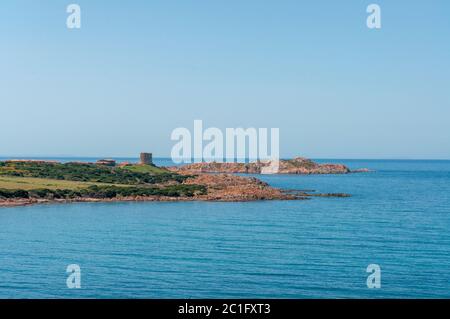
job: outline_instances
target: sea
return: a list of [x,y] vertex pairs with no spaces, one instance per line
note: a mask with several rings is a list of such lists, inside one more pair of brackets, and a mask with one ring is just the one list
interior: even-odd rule
[[[320,160],[324,163],[343,163],[353,169],[368,168],[373,172],[343,175],[264,175],[256,176],[273,186],[285,189],[314,190],[319,193],[349,193],[349,198],[315,198],[297,201],[217,202],[151,202],[51,204],[0,209],[0,298],[386,298],[450,298],[450,161],[410,160]],[[156,165],[170,165],[170,159],[155,159]],[[96,160],[87,158],[55,158],[62,161]],[[132,162],[138,159],[121,159]]]

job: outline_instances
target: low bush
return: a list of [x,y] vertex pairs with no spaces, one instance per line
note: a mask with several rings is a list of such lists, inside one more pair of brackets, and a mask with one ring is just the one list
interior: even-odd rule
[[53,190],[49,189],[21,190],[12,190],[0,189],[0,199],[25,199],[29,198],[42,199],[63,199],[86,198],[110,198],[136,196],[159,196],[178,197],[182,196],[191,197],[197,195],[206,194],[207,191],[205,186],[201,185],[181,185],[172,185],[161,188],[157,187],[139,187],[131,186],[127,187],[113,186],[100,186],[94,185],[87,188],[77,190],[63,189],[59,189]]

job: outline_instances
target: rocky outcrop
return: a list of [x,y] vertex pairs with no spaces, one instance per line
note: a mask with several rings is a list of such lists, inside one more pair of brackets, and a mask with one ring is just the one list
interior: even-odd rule
[[282,190],[269,186],[268,184],[252,177],[244,177],[228,174],[201,174],[188,179],[183,183],[188,184],[206,185],[208,194],[195,196],[197,200],[220,201],[244,201],[267,200],[273,200],[277,199],[282,200],[287,200],[302,199],[295,194],[283,192]]
[[347,174],[352,172],[349,168],[341,164],[319,164],[303,157],[298,157],[296,158],[287,160],[269,161],[260,161],[248,163],[220,163],[216,162],[206,163],[196,163],[175,167],[168,167],[169,170],[180,173],[234,173],[257,174],[271,173],[282,174]]

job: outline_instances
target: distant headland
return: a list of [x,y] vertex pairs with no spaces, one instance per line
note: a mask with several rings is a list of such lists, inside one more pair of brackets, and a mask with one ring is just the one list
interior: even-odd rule
[[[167,168],[171,171],[181,173],[232,173],[255,174],[264,174],[265,169],[273,165],[273,160],[261,161],[257,161],[248,163],[235,163],[211,162],[207,163],[203,162],[171,167]],[[370,171],[366,169],[350,170],[347,166],[340,164],[319,164],[309,159],[302,157],[297,157],[293,159],[277,160],[276,166],[277,168],[276,174],[299,174],[303,175],[318,174],[346,174],[360,172],[366,172]]]
[[[89,202],[146,201],[244,201],[267,200],[301,200],[317,196],[332,197],[347,197],[347,194],[319,194],[312,191],[286,190],[275,188],[254,177],[237,176],[232,173],[244,173],[259,174],[266,163],[259,162],[251,163],[201,163],[189,164],[177,167],[160,167],[153,165],[152,153],[141,153],[139,163],[118,163],[113,159],[104,159],[93,162],[73,162],[63,163],[56,161],[32,160],[14,160],[0,161],[0,207],[15,206],[48,203]],[[318,164],[306,159],[297,158],[292,160],[282,160],[280,164],[280,174],[343,174],[351,172],[346,166],[335,164]]]

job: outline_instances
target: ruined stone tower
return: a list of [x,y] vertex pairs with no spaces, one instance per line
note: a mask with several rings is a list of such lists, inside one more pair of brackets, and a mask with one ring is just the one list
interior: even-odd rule
[[144,164],[148,165],[152,164],[152,153],[140,153],[140,164]]

